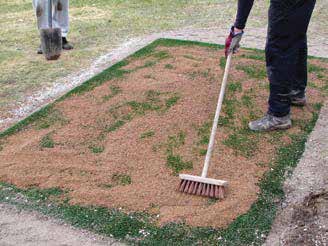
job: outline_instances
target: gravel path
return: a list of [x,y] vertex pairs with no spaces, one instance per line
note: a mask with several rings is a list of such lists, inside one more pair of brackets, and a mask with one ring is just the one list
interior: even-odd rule
[[67,245],[72,246],[100,246],[111,245],[115,246],[122,245],[114,240],[109,238],[94,235],[89,232],[75,229],[70,226],[50,218],[41,215],[35,212],[21,211],[9,205],[0,204],[0,246],[40,246],[44,245],[51,246]]
[[322,110],[319,119],[314,130],[311,134],[306,146],[306,149],[298,165],[295,169],[292,176],[286,181],[284,187],[286,199],[279,212],[267,241],[266,246],[277,245],[328,245],[328,126],[328,102]]

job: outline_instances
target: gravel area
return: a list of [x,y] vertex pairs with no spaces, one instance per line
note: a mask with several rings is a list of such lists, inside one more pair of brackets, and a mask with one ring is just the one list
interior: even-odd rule
[[118,246],[122,244],[112,239],[92,234],[86,231],[76,229],[68,225],[48,217],[40,215],[39,213],[19,210],[13,206],[0,204],[0,246],[40,246],[44,245],[51,246],[65,245],[74,246],[78,246],[82,245],[87,246],[103,246],[107,245]]
[[309,137],[304,154],[298,165],[295,169],[292,176],[285,182],[284,188],[286,196],[285,202],[282,205],[266,243],[267,246],[276,245],[328,245],[328,167],[328,102],[322,110],[319,119],[314,130]]

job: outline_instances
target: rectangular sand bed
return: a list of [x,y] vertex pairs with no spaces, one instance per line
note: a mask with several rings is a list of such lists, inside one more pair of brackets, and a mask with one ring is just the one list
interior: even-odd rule
[[[318,113],[328,91],[327,62],[323,59],[309,59],[308,105],[303,108],[292,108],[293,127],[286,132],[253,133],[247,129],[248,122],[263,115],[267,108],[268,88],[263,51],[243,50],[233,57],[217,140],[209,173],[210,178],[227,180],[229,184],[226,199],[216,200],[183,194],[176,191],[179,181],[178,174],[182,172],[197,175],[201,172],[225,63],[222,46],[174,40],[159,40],[105,71],[0,135],[0,191],[12,187],[22,193],[32,190],[60,190],[59,194],[49,195],[42,202],[53,203],[57,206],[100,207],[128,215],[142,213],[141,226],[134,233],[116,234],[111,231],[94,230],[121,238],[127,235],[146,240],[143,230],[147,230],[147,225],[160,231],[170,225],[182,224],[190,237],[195,227],[216,228],[210,235],[217,235],[211,240],[223,240],[220,235],[224,232],[228,235],[229,228],[242,229],[245,216],[250,215],[259,202],[269,202],[264,210],[270,214],[264,227],[248,229],[267,233],[274,215],[275,205],[284,196],[281,187],[285,170],[295,165],[303,150],[303,145],[317,118]],[[264,239],[253,235],[252,239],[235,239],[238,243]]]

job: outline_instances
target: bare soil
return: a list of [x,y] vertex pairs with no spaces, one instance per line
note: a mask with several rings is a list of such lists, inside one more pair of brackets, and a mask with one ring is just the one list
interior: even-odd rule
[[[129,58],[129,64],[122,69],[131,71],[120,78],[112,79],[88,92],[70,97],[56,104],[48,117],[28,126],[22,131],[2,141],[0,155],[0,181],[8,182],[23,188],[34,187],[46,188],[57,187],[66,190],[72,204],[104,206],[110,208],[120,208],[126,211],[144,211],[158,216],[158,223],[163,224],[174,221],[183,221],[194,226],[225,227],[238,216],[246,212],[257,198],[259,190],[258,183],[274,157],[276,147],[289,143],[289,139],[278,134],[254,134],[244,130],[245,122],[266,112],[268,94],[267,83],[263,78],[254,78],[238,68],[238,65],[264,68],[264,62],[240,57],[234,60],[228,83],[240,83],[241,89],[229,89],[225,100],[236,103],[229,115],[229,104],[225,106],[223,116],[229,119],[229,124],[222,123],[217,134],[217,143],[209,173],[212,178],[227,180],[229,184],[227,197],[220,201],[183,194],[176,191],[179,181],[177,174],[168,164],[169,156],[180,156],[177,166],[191,162],[194,169],[182,171],[189,174],[200,175],[204,158],[200,153],[200,149],[206,149],[206,144],[201,142],[200,129],[206,122],[211,122],[215,110],[217,97],[224,69],[218,66],[222,52],[204,47],[181,47],[158,47],[152,55],[138,59]],[[302,123],[311,119],[314,104],[323,101],[324,95],[318,87],[308,89],[309,106],[303,109],[297,108],[293,109],[294,127],[287,132],[291,134],[302,131]],[[229,145],[224,141],[239,132],[247,138],[242,142],[249,142],[250,146],[240,149],[233,145]],[[314,84],[321,85],[322,80],[314,76],[310,78]],[[245,94],[251,99],[250,104],[245,103]],[[252,53],[254,51],[243,51],[240,55]],[[323,63],[319,62],[321,67],[328,67]],[[249,151],[250,147],[254,147],[254,151]]]

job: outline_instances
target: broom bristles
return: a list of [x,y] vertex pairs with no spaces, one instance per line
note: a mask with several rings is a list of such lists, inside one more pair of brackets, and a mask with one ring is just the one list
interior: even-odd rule
[[210,198],[223,199],[225,196],[225,194],[227,183],[226,181],[204,178],[196,176],[186,175],[180,175],[181,181],[178,188],[178,191],[189,194],[194,195],[210,197]]

